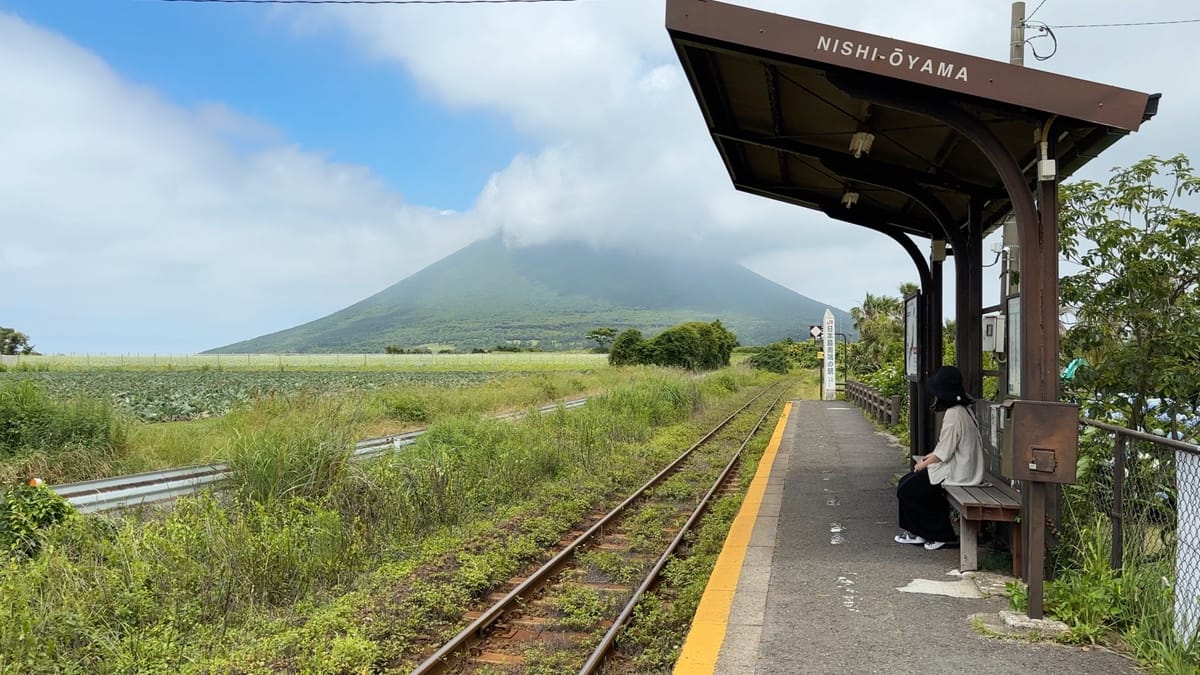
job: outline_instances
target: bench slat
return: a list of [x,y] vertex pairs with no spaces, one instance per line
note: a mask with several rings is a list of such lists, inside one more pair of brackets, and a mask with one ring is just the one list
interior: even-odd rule
[[951,503],[966,520],[983,520],[1007,522],[1014,522],[1020,511],[1020,506],[1010,496],[994,487],[972,486],[945,486],[946,494]]
[[968,495],[981,505],[986,506],[999,506],[1001,502],[988,490],[992,489],[978,486],[966,486],[965,489]]

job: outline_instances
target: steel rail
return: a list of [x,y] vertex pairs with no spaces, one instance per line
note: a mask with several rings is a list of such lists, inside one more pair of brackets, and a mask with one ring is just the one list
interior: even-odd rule
[[782,392],[763,414],[724,468],[719,476],[700,501],[696,508],[633,594],[580,671],[580,675],[589,675],[597,670],[615,642],[617,635],[632,615],[636,606],[643,596],[657,581],[661,572],[693,527],[707,511],[710,503],[729,477],[740,461],[743,452],[770,414],[775,410],[783,396]]
[[642,486],[516,586],[502,598],[491,606],[412,671],[412,675],[420,675],[445,671],[448,658],[467,647],[472,640],[483,636],[487,628],[498,620],[513,603],[553,576],[581,546],[593,537],[647,491],[668,476],[693,453],[751,405],[765,395],[770,390],[764,389],[714,427]]
[[[208,486],[213,486],[229,478],[232,470],[226,462],[169,469],[59,485],[48,488],[63,498],[81,513],[92,513],[160,503],[196,493]],[[356,443],[351,459],[364,460],[411,445],[428,430],[421,429],[403,433],[368,439]],[[585,405],[588,399],[584,398],[543,406],[536,410],[541,414],[560,408],[571,409]],[[497,419],[514,420],[524,417],[526,412],[498,414]]]

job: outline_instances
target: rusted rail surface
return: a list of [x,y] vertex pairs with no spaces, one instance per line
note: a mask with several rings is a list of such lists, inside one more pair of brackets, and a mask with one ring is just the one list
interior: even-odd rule
[[[647,503],[647,493],[686,466],[697,450],[710,442],[735,419],[775,390],[764,390],[726,418],[641,487],[563,548],[531,575],[512,582],[513,588],[488,608],[468,615],[474,618],[466,627],[415,668],[413,674],[459,672],[490,668],[519,668],[524,665],[517,645],[544,642],[544,620],[527,616],[533,606],[558,581],[569,575],[576,555],[594,546],[611,550],[621,548],[621,538],[616,532],[622,519],[632,512],[633,506]],[[603,624],[608,629],[579,672],[593,673],[614,645],[619,631],[632,615],[633,609],[647,590],[653,586],[659,574],[688,532],[699,520],[713,498],[734,475],[743,450],[782,398],[782,392],[775,392],[776,396],[727,462],[717,479],[696,505],[693,501],[679,511],[680,520],[687,513],[686,520],[649,568],[640,583],[635,581],[605,585],[605,590],[616,595],[629,594],[622,608]],[[587,634],[563,632],[564,640],[577,642],[588,639]]]

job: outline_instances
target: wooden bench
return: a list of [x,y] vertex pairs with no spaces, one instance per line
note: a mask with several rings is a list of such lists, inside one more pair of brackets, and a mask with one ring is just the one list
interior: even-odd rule
[[1009,522],[1014,524],[1011,530],[1011,548],[1013,556],[1013,576],[1020,578],[1022,569],[1021,527],[1018,518],[1020,514],[1020,499],[1018,493],[1010,487],[1007,480],[989,474],[984,477],[984,484],[977,486],[944,486],[949,503],[960,515],[960,572],[978,570],[978,534],[982,521]]

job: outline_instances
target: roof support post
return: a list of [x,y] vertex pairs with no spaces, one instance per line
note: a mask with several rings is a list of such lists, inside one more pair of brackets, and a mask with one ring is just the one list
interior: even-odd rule
[[[1058,364],[1060,317],[1059,279],[1058,256],[1059,251],[1058,228],[1059,207],[1058,194],[1058,179],[1056,174],[1052,179],[1038,181],[1039,233],[1036,255],[1038,260],[1037,268],[1041,278],[1033,292],[1039,294],[1039,319],[1043,327],[1039,334],[1043,342],[1040,350],[1051,355],[1043,366],[1041,384],[1044,400],[1059,401],[1060,378]],[[1058,546],[1057,534],[1061,525],[1061,484],[1041,484],[1040,488],[1045,490],[1045,549],[1052,550]],[[1048,158],[1057,160],[1057,138],[1052,132],[1054,117],[1043,126],[1042,137]],[[1053,567],[1043,563],[1044,578],[1053,579]]]
[[941,303],[940,263],[934,263],[937,270],[937,284],[923,253],[909,237],[893,230],[880,228],[879,230],[901,245],[909,255],[917,269],[922,291],[918,301],[918,331],[920,345],[918,353],[918,382],[911,384],[909,390],[910,455],[929,453],[933,446],[933,424],[928,391],[924,384],[934,365],[935,347],[929,336],[933,332],[930,327],[936,325]]
[[926,430],[926,444],[923,448],[923,452],[931,452],[936,443],[934,417],[929,391],[925,384],[934,371],[943,363],[942,324],[944,293],[944,259],[931,259],[931,274],[932,282],[929,294],[923,348],[928,354],[921,357],[927,359],[927,363],[921,370],[918,386],[918,396],[915,400],[919,410],[918,427]]
[[932,314],[935,318],[934,328],[931,332],[930,341],[933,350],[931,358],[930,374],[938,367],[943,364],[944,357],[941,330],[942,325],[940,319],[943,315],[944,262],[939,260],[933,262],[931,272],[933,280],[934,296],[934,303],[931,308]]
[[954,247],[956,286],[956,361],[963,376],[964,388],[974,397],[982,396],[982,329],[981,325],[982,299],[982,214],[980,200],[973,198],[969,201],[967,235],[958,237]]

